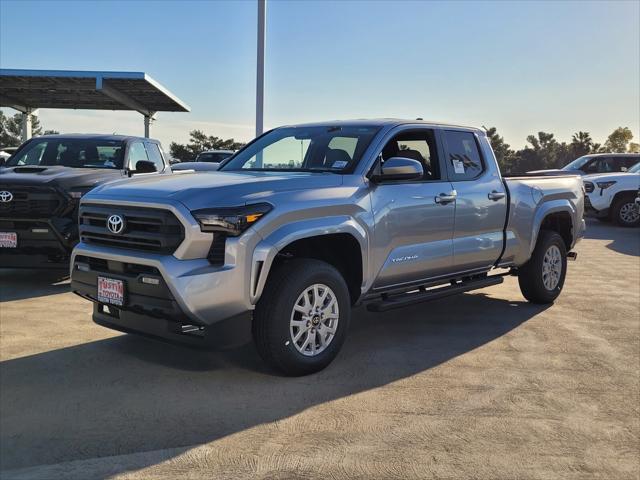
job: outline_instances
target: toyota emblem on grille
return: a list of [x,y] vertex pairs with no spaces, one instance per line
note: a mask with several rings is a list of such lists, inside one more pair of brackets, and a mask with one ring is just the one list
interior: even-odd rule
[[13,199],[13,195],[11,192],[7,191],[0,191],[0,202],[5,203],[11,202]]
[[115,214],[108,217],[107,223],[107,227],[109,231],[115,234],[119,234],[123,232],[125,226],[125,222],[124,218],[120,215]]

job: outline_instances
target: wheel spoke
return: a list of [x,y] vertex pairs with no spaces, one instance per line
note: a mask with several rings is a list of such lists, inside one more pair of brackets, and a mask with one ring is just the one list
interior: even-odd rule
[[319,283],[308,286],[299,296],[292,308],[289,324],[289,332],[292,343],[298,352],[306,356],[314,356],[324,351],[334,339],[339,321],[339,306],[337,298],[331,288],[324,284]]
[[300,328],[293,338],[293,342],[296,344],[297,344],[304,334],[308,332],[308,330],[306,329],[304,329]]

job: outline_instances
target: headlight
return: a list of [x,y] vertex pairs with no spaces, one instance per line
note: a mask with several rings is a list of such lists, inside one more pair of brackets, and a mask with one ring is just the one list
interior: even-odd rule
[[604,182],[596,182],[599,188],[604,189],[608,188],[618,182],[614,181],[606,181]]
[[79,199],[95,187],[91,186],[89,187],[78,187],[68,192],[69,196],[74,199]]
[[244,206],[225,208],[216,208],[196,210],[191,213],[199,221],[202,232],[220,232],[235,236],[239,236],[272,209],[272,205],[265,203],[258,203]]

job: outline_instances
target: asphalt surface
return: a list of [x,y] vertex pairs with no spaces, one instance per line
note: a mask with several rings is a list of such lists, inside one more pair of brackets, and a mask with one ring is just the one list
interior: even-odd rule
[[546,308],[525,303],[513,277],[497,287],[378,315],[357,310],[343,351],[330,367],[317,375],[294,379],[277,377],[263,367],[252,345],[225,352],[198,352],[104,329],[90,322],[90,304],[68,292],[68,285],[57,273],[0,270],[0,475],[1,479],[178,478],[337,478],[636,479],[640,477],[640,231],[589,222],[587,238],[578,245],[579,260],[570,264],[564,292],[554,305]]

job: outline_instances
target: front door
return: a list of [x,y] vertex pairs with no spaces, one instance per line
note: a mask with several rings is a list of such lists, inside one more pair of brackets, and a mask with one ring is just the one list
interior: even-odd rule
[[480,142],[486,142],[486,138],[481,140],[474,132],[459,130],[444,130],[443,135],[446,152],[446,165],[452,186],[456,193],[455,224],[453,238],[454,267],[457,272],[480,269],[489,269],[501,255],[503,244],[503,233],[507,211],[507,193],[489,146]]
[[372,249],[373,270],[378,274],[373,286],[377,290],[405,285],[450,273],[453,267],[453,246],[452,242],[455,202],[450,196],[452,188],[442,171],[434,130],[414,127],[410,129],[400,129],[393,134],[380,153],[380,162],[397,155],[422,162],[425,173],[423,178],[412,181],[388,182],[372,185],[371,193],[372,209],[375,220],[375,228]]

